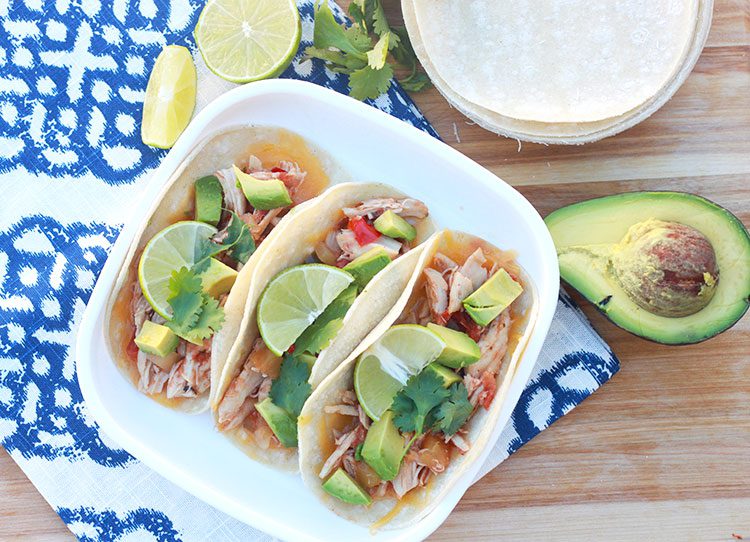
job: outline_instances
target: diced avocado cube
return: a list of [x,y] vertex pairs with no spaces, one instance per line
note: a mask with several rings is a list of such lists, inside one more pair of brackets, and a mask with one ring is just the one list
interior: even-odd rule
[[167,327],[147,320],[143,325],[140,332],[134,340],[139,349],[145,353],[163,358],[175,350],[179,342],[179,337]]
[[211,258],[208,267],[200,276],[202,283],[202,288],[204,292],[213,297],[217,298],[221,295],[230,291],[236,279],[238,272],[216,259]]
[[195,220],[217,226],[221,218],[223,191],[219,181],[215,176],[211,175],[198,179],[195,183]]
[[427,327],[439,336],[446,344],[445,348],[436,361],[444,366],[456,369],[470,365],[479,360],[481,353],[478,344],[465,333],[432,323],[428,323]]
[[373,248],[361,255],[342,268],[351,274],[354,278],[359,291],[363,290],[365,287],[376,274],[387,266],[391,262],[391,258],[385,248],[379,246]]
[[442,365],[436,362],[434,362],[426,366],[424,370],[431,372],[443,380],[443,385],[446,389],[456,382],[461,382],[462,380],[461,376],[449,368]]
[[463,300],[463,306],[471,318],[480,326],[486,326],[516,299],[523,291],[522,286],[511,277],[506,270],[501,268],[478,289]]
[[398,474],[404,453],[404,440],[393,422],[394,415],[392,411],[386,411],[378,421],[373,422],[367,433],[361,453],[363,460],[385,481],[393,480]]
[[273,403],[270,397],[268,397],[255,405],[256,410],[258,411],[283,446],[287,448],[292,448],[297,447],[297,423],[294,417],[290,415],[287,411]]
[[387,236],[397,239],[403,239],[407,241],[413,241],[416,237],[416,228],[410,224],[404,219],[393,211],[389,210],[382,214],[374,221],[373,225],[377,231]]
[[282,181],[278,179],[262,180],[257,179],[251,175],[243,172],[234,165],[234,171],[237,178],[237,185],[242,189],[245,196],[252,206],[258,210],[268,210],[288,206],[292,204],[292,200],[286,187]]
[[303,362],[307,364],[311,372],[313,367],[313,366],[317,359],[315,355],[307,352],[303,352],[299,354],[293,354],[298,360]]
[[338,468],[328,479],[323,482],[322,487],[327,493],[340,500],[347,503],[357,505],[367,505],[371,504],[372,500],[369,494],[350,476],[341,468]]

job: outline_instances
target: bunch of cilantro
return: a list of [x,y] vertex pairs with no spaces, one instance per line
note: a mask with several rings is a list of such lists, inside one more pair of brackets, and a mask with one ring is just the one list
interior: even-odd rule
[[410,379],[407,384],[396,396],[391,406],[394,416],[394,422],[397,428],[403,433],[415,433],[412,441],[429,430],[436,433],[440,432],[447,436],[452,436],[462,427],[474,410],[468,399],[468,392],[463,382],[456,382],[446,389],[442,378],[432,371],[423,371]]
[[232,214],[225,239],[219,244],[209,239],[201,239],[195,248],[195,262],[191,268],[183,267],[172,272],[169,282],[170,295],[167,300],[172,310],[172,318],[164,324],[176,334],[191,343],[200,345],[220,329],[224,321],[224,312],[218,301],[204,292],[200,275],[208,268],[211,258],[224,251],[237,262],[245,264],[255,249],[255,244],[249,229],[236,213]]
[[404,26],[389,26],[380,0],[353,0],[349,7],[349,13],[353,20],[352,26],[347,27],[337,23],[327,2],[319,0],[315,7],[313,46],[307,48],[305,54],[307,58],[322,59],[331,71],[349,74],[350,96],[360,100],[376,98],[389,89],[394,73],[392,60],[408,73],[397,80],[407,91],[420,91],[429,85],[429,78],[422,72],[418,71],[418,62]]

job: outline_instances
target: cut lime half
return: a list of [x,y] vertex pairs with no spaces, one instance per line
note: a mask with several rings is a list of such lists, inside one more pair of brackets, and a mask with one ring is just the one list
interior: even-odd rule
[[350,274],[338,268],[322,264],[305,264],[286,269],[274,277],[262,293],[258,303],[257,320],[260,333],[267,347],[277,356],[281,356],[318,317],[354,280]]
[[290,63],[298,48],[301,35],[300,17],[294,0],[208,0],[202,11],[195,29],[195,39],[205,63],[212,72],[226,80],[237,83],[244,83],[273,77],[281,73]]
[[172,309],[166,300],[170,294],[169,281],[173,271],[178,270],[183,266],[189,268],[195,263],[196,248],[201,239],[208,239],[217,233],[217,229],[210,225],[201,222],[191,221],[182,221],[174,224],[158,232],[146,245],[141,256],[138,268],[138,275],[140,286],[144,296],[156,312],[166,319],[171,318]]
[[440,355],[445,347],[445,342],[436,334],[424,326],[406,324],[391,327],[372,345],[360,355],[354,370],[354,388],[361,406],[373,420],[377,420],[391,405],[395,396],[405,385],[410,377],[419,373]]
[[189,123],[196,103],[196,72],[190,52],[185,47],[172,45],[164,48],[157,58],[149,78],[144,100],[141,130],[142,143],[159,148],[171,148]]

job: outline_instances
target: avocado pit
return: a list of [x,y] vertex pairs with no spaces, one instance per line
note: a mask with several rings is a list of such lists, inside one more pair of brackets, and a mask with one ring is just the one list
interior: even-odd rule
[[632,225],[625,236],[614,249],[610,261],[612,273],[629,297],[642,308],[656,315],[668,317],[684,317],[698,312],[708,304],[715,293],[719,277],[715,251],[710,241],[697,229],[680,223],[651,219]]

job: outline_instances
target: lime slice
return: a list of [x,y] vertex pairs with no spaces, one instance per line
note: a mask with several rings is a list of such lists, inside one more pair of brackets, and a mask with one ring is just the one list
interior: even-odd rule
[[379,420],[381,415],[390,407],[396,394],[404,387],[410,377],[419,373],[440,355],[445,347],[445,342],[435,333],[423,326],[408,324],[394,326],[387,330],[383,336],[360,355],[354,370],[354,388],[359,401],[366,413],[374,420]]
[[182,221],[174,224],[157,233],[146,245],[141,256],[138,269],[138,275],[140,286],[144,296],[156,312],[165,318],[170,319],[172,310],[167,301],[170,292],[168,285],[172,272],[184,266],[190,268],[195,262],[196,247],[200,239],[208,239],[217,233],[217,229],[210,225],[201,222],[191,221]]
[[186,47],[172,45],[164,48],[157,58],[149,78],[144,99],[141,132],[142,143],[159,148],[171,148],[179,136],[189,124],[196,102],[196,70],[189,51]]
[[261,295],[258,306],[257,315],[258,327],[264,342],[275,355],[281,356],[315,320],[354,280],[350,274],[338,268],[322,264],[306,264],[289,268],[276,275],[267,286]]
[[294,0],[209,0],[202,11],[195,29],[195,39],[204,61],[210,70],[223,79],[237,83],[244,83],[273,77],[281,73],[291,62],[299,46],[301,31],[300,17]]

